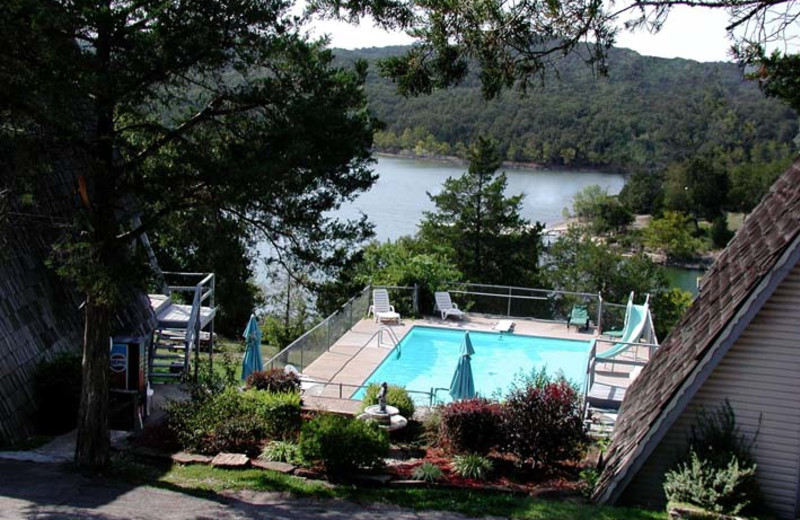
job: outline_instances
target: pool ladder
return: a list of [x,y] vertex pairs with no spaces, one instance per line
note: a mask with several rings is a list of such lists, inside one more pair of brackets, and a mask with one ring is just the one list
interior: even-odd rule
[[[378,347],[393,347],[398,345],[399,341],[396,335],[392,329],[386,326],[381,326],[369,339],[365,344],[365,346],[369,344],[373,339],[378,338]],[[388,334],[388,339],[391,340],[391,343],[384,342],[384,333]]]

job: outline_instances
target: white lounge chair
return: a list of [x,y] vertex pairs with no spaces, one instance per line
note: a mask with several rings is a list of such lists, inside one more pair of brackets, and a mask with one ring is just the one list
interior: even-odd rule
[[388,293],[386,289],[373,289],[373,305],[369,306],[368,315],[373,315],[376,322],[387,320],[394,320],[399,322],[401,318],[399,313],[396,312],[394,306],[390,304]]
[[434,309],[441,313],[441,317],[444,321],[449,316],[454,316],[461,319],[465,313],[459,309],[457,305],[452,302],[449,292],[435,292],[434,295],[436,304]]

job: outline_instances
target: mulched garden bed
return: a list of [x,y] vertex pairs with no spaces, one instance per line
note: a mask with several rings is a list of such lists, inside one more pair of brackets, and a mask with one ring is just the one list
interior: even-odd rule
[[392,463],[381,471],[393,476],[395,480],[412,480],[414,469],[426,462],[434,464],[442,470],[443,478],[438,484],[452,487],[472,489],[487,489],[521,493],[537,496],[559,497],[580,495],[580,487],[578,476],[581,469],[578,465],[564,465],[556,469],[540,470],[518,465],[512,457],[493,453],[489,455],[494,465],[491,479],[482,481],[460,477],[450,468],[452,457],[441,449],[431,448],[422,451],[422,457]]

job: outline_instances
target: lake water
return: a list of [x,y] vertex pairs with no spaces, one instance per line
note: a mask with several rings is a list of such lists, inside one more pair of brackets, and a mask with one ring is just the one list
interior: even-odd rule
[[[371,190],[361,195],[352,203],[339,210],[336,214],[345,218],[355,218],[361,212],[367,215],[375,225],[376,239],[381,241],[415,233],[424,211],[434,210],[434,206],[425,192],[438,193],[447,177],[457,177],[463,174],[468,167],[422,160],[387,157],[379,157],[374,169],[380,177]],[[565,207],[571,207],[573,196],[585,187],[596,184],[608,190],[608,194],[618,194],[624,184],[624,174],[570,171],[554,171],[539,169],[505,169],[508,180],[506,195],[525,193],[521,214],[526,219],[551,225],[563,220],[562,212]]]
[[[374,169],[380,178],[369,191],[361,195],[353,202],[345,205],[335,214],[342,218],[357,218],[361,213],[366,214],[375,225],[376,239],[380,241],[393,240],[404,235],[414,235],[425,211],[434,210],[434,205],[425,192],[438,193],[447,177],[460,177],[466,170],[466,165],[457,165],[421,160],[379,156]],[[515,168],[499,170],[506,172],[508,181],[506,195],[525,193],[521,213],[524,218],[551,226],[564,220],[563,213],[564,208],[571,208],[573,196],[588,185],[598,185],[613,195],[617,195],[624,185],[625,177],[622,173],[604,173],[580,171]],[[696,278],[703,272],[666,267],[670,283],[696,294]],[[262,267],[258,275],[259,281],[265,283],[266,277]],[[267,245],[261,244],[262,252],[267,251]]]
[[670,286],[679,288],[689,292],[694,296],[696,296],[698,291],[697,290],[698,279],[704,275],[705,271],[694,269],[687,269],[670,266],[665,266],[663,268]]

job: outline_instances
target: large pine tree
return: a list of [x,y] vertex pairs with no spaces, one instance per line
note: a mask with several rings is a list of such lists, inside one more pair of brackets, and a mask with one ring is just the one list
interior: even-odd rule
[[466,278],[474,282],[491,283],[509,285],[522,285],[534,283],[536,279],[541,226],[537,224],[533,225],[520,215],[523,194],[506,197],[507,179],[505,173],[496,174],[502,160],[494,143],[487,138],[481,138],[469,148],[469,170],[458,178],[449,178],[445,181],[441,192],[435,195],[427,193],[436,206],[436,211],[426,212],[420,225],[420,237],[431,244],[447,246],[454,261]]
[[[83,350],[83,385],[75,460],[82,467],[103,467],[109,458],[107,378],[109,336],[125,285],[143,282],[131,274],[141,272],[127,253],[129,243],[173,213],[195,209],[217,212],[243,223],[250,232],[260,232],[281,255],[292,255],[324,269],[342,262],[349,242],[363,237],[370,229],[361,222],[341,223],[324,216],[341,202],[370,187],[375,178],[369,168],[373,123],[365,108],[363,85],[365,66],[346,71],[332,66],[332,54],[300,32],[289,1],[251,0],[10,0],[0,3],[0,101],[2,150],[14,150],[14,141],[38,141],[43,148],[54,144],[84,158],[86,167],[75,183],[81,202],[54,255],[59,270],[85,297],[85,330]],[[48,183],[48,165],[29,165],[30,183]],[[132,202],[144,211],[140,225],[119,217]]]

